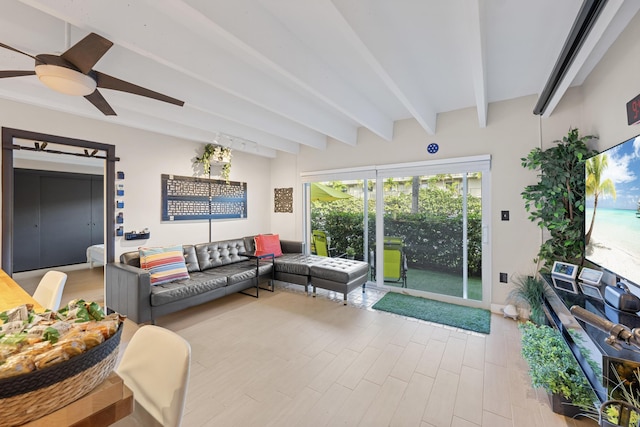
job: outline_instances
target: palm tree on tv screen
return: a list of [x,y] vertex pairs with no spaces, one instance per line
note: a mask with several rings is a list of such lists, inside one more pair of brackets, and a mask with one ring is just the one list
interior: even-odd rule
[[592,157],[586,161],[586,196],[594,196],[594,201],[593,214],[591,220],[589,229],[585,236],[585,245],[589,244],[591,235],[593,228],[599,197],[601,195],[610,195],[615,201],[616,197],[616,192],[614,183],[608,178],[602,182],[602,173],[608,166],[608,157],[606,154],[602,154]]

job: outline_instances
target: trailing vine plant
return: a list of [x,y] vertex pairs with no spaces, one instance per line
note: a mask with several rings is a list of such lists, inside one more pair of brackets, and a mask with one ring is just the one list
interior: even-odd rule
[[543,269],[550,269],[554,261],[561,261],[582,265],[584,258],[585,187],[585,165],[586,159],[598,153],[588,148],[586,143],[597,137],[590,135],[580,137],[578,129],[570,129],[567,135],[560,141],[554,141],[556,145],[546,150],[536,148],[530,151],[527,157],[521,159],[523,168],[540,171],[538,183],[526,186],[521,194],[525,202],[525,208],[529,214],[528,218],[549,233],[549,238],[541,244],[538,254],[538,262],[542,262]]
[[202,156],[196,158],[194,162],[202,164],[204,173],[205,174],[209,175],[211,166],[211,162],[216,162],[220,163],[224,162],[222,166],[222,177],[228,184],[231,168],[231,162],[232,152],[231,148],[212,144],[206,144]]

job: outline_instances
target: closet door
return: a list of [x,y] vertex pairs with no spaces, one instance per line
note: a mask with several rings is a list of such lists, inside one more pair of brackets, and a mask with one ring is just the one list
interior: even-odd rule
[[40,178],[39,174],[15,170],[14,179],[14,205],[13,248],[13,271],[17,272],[31,270],[40,268]]
[[86,249],[91,245],[92,225],[91,188],[91,180],[84,177],[69,177],[53,176],[43,178],[41,182],[41,249],[41,264],[43,268],[86,262]]

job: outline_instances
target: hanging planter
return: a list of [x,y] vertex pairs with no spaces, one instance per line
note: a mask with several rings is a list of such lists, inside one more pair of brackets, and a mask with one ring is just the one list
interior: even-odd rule
[[194,162],[202,164],[204,173],[209,175],[211,171],[211,164],[222,164],[222,170],[221,177],[228,183],[231,169],[231,162],[232,152],[231,148],[212,144],[206,144],[202,156],[196,158]]

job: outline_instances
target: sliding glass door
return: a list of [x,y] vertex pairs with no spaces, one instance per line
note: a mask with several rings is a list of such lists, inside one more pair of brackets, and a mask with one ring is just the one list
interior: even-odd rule
[[336,179],[331,181],[316,181],[308,184],[310,226],[307,235],[311,253],[323,256],[338,257],[345,257],[368,261],[369,249],[375,236],[375,181],[363,179],[350,179],[340,180]]
[[386,177],[383,182],[384,221],[383,252],[383,279],[386,286],[439,294],[482,301],[482,200],[481,187],[482,173],[448,173],[429,175],[397,176]]
[[371,263],[371,281],[380,287],[475,306],[488,307],[490,303],[490,243],[489,239],[490,197],[490,156],[477,156],[428,162],[378,166],[349,171],[325,171],[303,176],[306,206],[304,224],[309,252],[321,254],[314,241],[314,232],[321,232],[326,236],[327,256],[351,256]]

